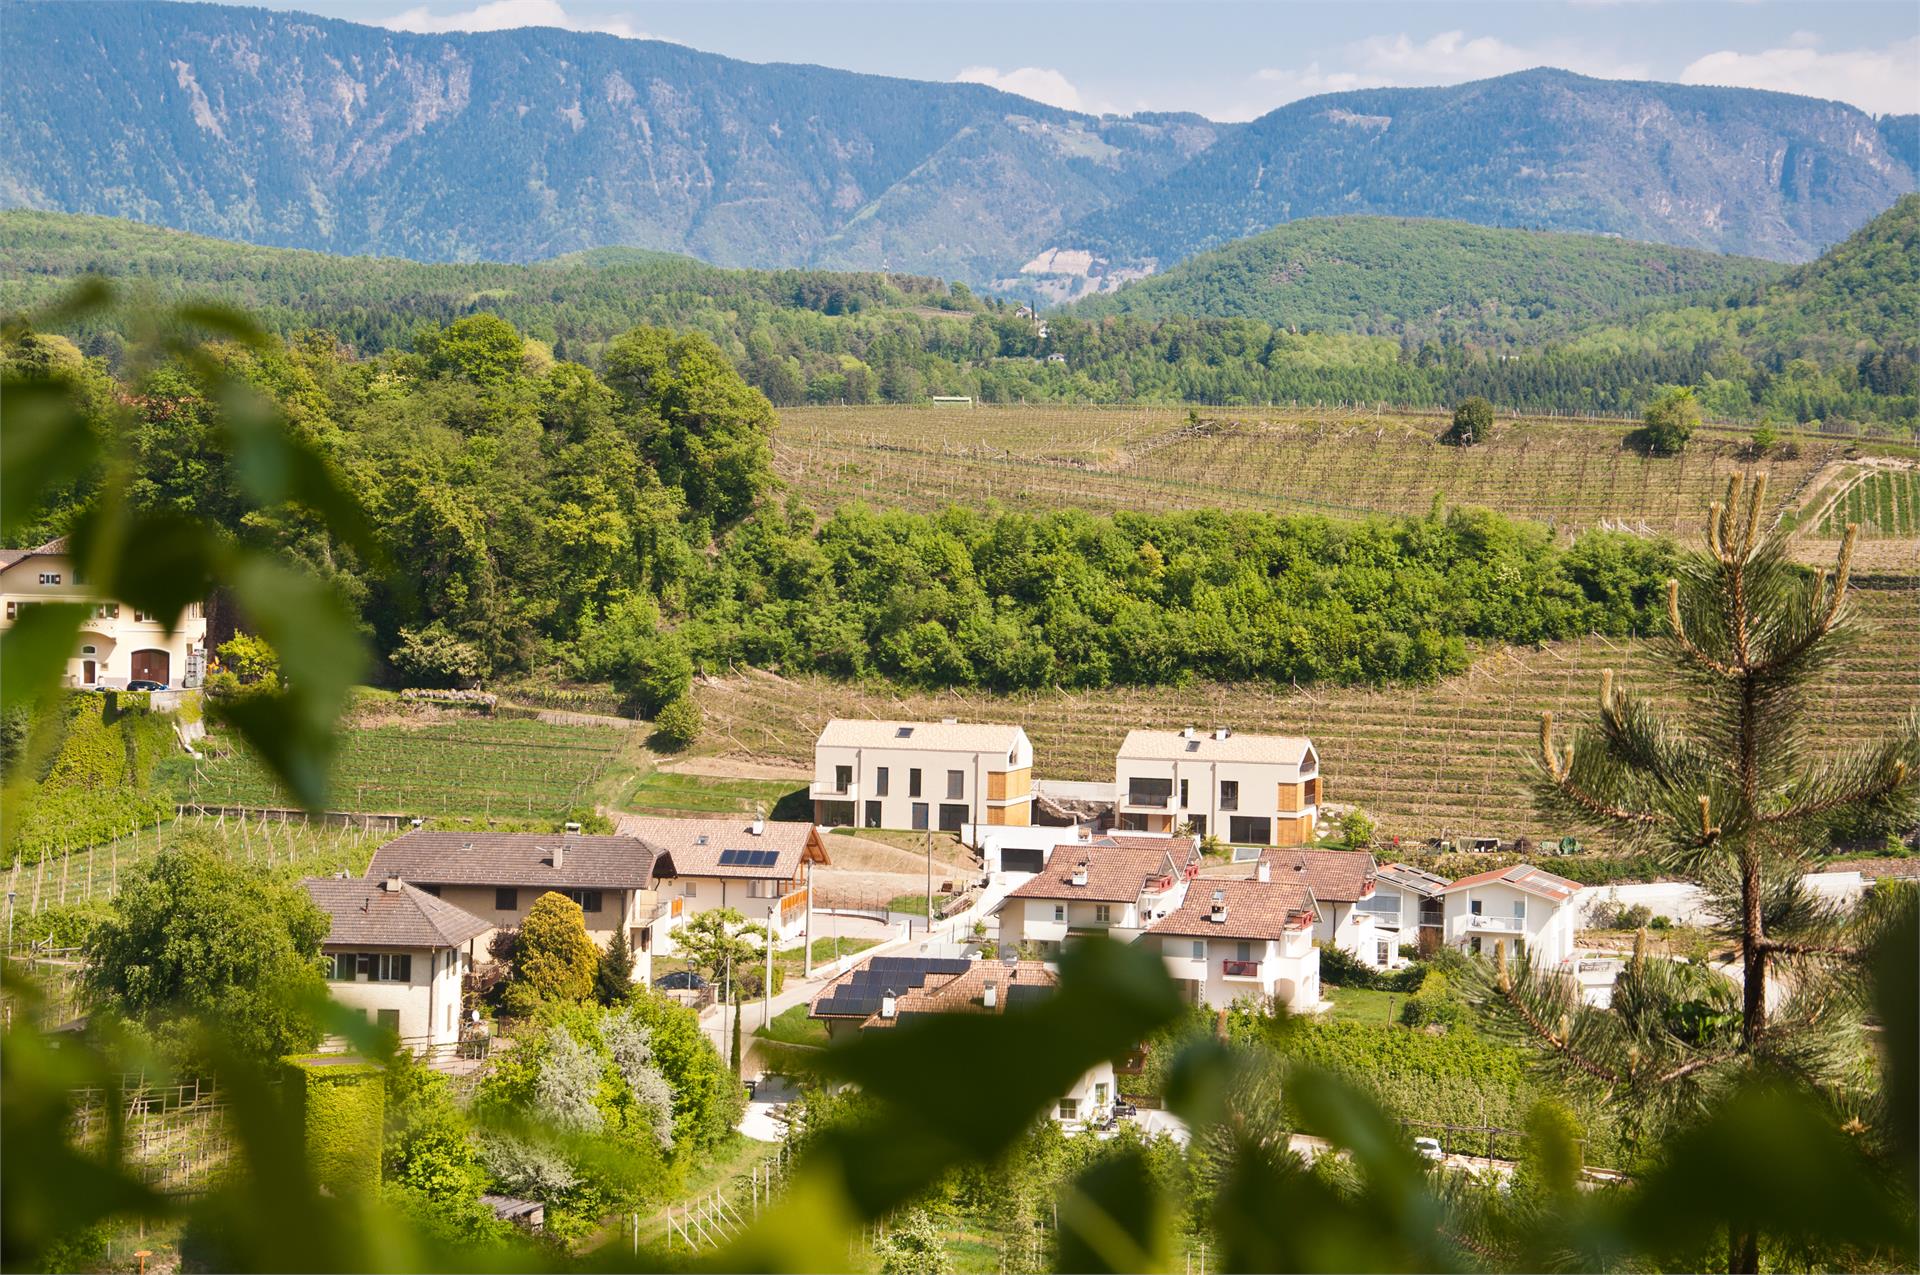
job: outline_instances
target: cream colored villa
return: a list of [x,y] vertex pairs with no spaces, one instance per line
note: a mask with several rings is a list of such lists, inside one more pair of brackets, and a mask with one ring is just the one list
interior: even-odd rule
[[490,923],[397,878],[313,878],[302,883],[313,900],[329,915],[331,926],[323,947],[330,990],[336,1000],[396,1034],[416,1054],[458,1043],[461,1030],[463,979],[473,968],[477,943],[493,929]]
[[809,790],[819,825],[958,831],[968,824],[1026,826],[1032,822],[1032,747],[1023,729],[1015,725],[961,723],[951,718],[937,723],[836,719],[829,721],[816,741],[814,778]]
[[125,689],[131,681],[146,681],[170,688],[198,686],[205,677],[207,624],[203,603],[192,603],[181,618],[178,631],[169,632],[159,620],[130,606],[97,600],[76,571],[63,537],[31,549],[0,550],[0,598],[4,603],[0,632],[11,626],[25,608],[56,602],[94,602],[93,613],[83,625],[66,668],[65,684],[78,689]]
[[1201,836],[1210,833],[1232,844],[1296,846],[1313,841],[1321,794],[1317,754],[1309,738],[1240,734],[1223,727],[1207,733],[1190,728],[1181,731],[1133,730],[1127,736],[1116,758],[1116,820],[1121,829],[1167,832],[1189,823]]

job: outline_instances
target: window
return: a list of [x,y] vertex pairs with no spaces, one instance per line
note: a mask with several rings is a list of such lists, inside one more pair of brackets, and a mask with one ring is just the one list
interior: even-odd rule
[[81,646],[81,654],[87,656],[92,656],[97,654],[97,650],[96,646],[90,644]]
[[1222,781],[1220,785],[1220,797],[1219,804],[1221,809],[1229,811],[1237,809],[1238,795],[1238,781]]
[[371,982],[411,982],[411,955],[407,953],[359,953],[357,957],[357,979]]
[[1229,822],[1229,839],[1230,843],[1266,845],[1271,843],[1271,819],[1242,816],[1231,816]]
[[875,796],[882,797],[889,795],[889,767],[878,767],[875,776]]
[[950,799],[961,799],[964,795],[964,772],[960,770],[948,770],[947,775],[947,785],[946,796]]
[[1127,803],[1131,805],[1164,808],[1170,805],[1174,782],[1169,778],[1130,777],[1128,783]]
[[684,898],[692,899],[697,897],[697,883],[692,880],[685,880],[682,884],[682,894]]
[[1064,922],[1066,919],[1066,907],[1062,904],[1054,904],[1054,922]]
[[517,910],[517,888],[496,888],[495,897],[495,910],[505,912],[511,912]]
[[922,771],[918,768],[911,768],[909,772],[909,796],[916,798],[922,796]]
[[135,618],[136,622],[143,623],[151,622],[155,618],[153,614],[145,611],[136,609],[135,614]]
[[389,1031],[397,1034],[400,1026],[400,1011],[396,1009],[378,1009],[376,1013],[377,1026],[384,1031]]
[[1192,943],[1192,960],[1204,962],[1206,955],[1206,945],[1204,940],[1194,940]]
[[1179,780],[1179,804],[1181,808],[1185,808],[1189,803],[1189,780],[1185,779]]
[[1476,934],[1470,937],[1470,948],[1473,954],[1477,955],[1481,954],[1482,948],[1482,937]]
[[60,585],[62,581],[62,574],[58,572],[43,572],[38,574],[38,582],[42,585]]
[[1203,837],[1207,835],[1207,817],[1202,814],[1190,814],[1188,820],[1192,825],[1195,834]]
[[969,807],[962,803],[941,803],[939,810],[939,829],[943,831],[959,832],[968,819]]
[[1058,1111],[1059,1119],[1066,1121],[1076,1120],[1078,1116],[1078,1104],[1077,1099],[1069,1098],[1062,1098],[1058,1104]]
[[327,977],[329,981],[348,982],[355,980],[358,959],[355,954],[337,952],[328,955]]
[[849,790],[852,780],[852,766],[836,766],[834,774],[834,791],[844,793]]
[[1390,961],[1390,950],[1388,941],[1383,939],[1376,942],[1376,964],[1383,967],[1388,965]]
[[1240,962],[1250,962],[1252,958],[1250,941],[1239,941],[1236,945],[1236,954],[1235,959]]
[[603,908],[603,891],[595,889],[565,889],[558,892],[580,905],[585,913],[600,913]]
[[1111,909],[1109,904],[1097,904],[1095,908],[1095,921],[1100,924],[1110,924],[1111,918]]
[[[911,809],[911,826],[913,830],[927,830],[929,826],[929,804],[924,802],[913,802]],[[914,789],[917,793],[917,782]],[[917,771],[913,773],[917,776]]]
[[1518,899],[1513,902],[1513,915],[1516,920],[1523,922],[1526,920],[1527,910],[1526,900],[1524,899]]
[[6,607],[5,613],[8,621],[12,621],[16,619],[18,614],[19,604],[13,600],[8,600],[5,605]]
[[1377,919],[1397,921],[1401,910],[1400,898],[1396,895],[1378,891],[1373,895],[1358,901],[1355,908],[1359,911],[1375,915]]
[[1094,1102],[1097,1107],[1104,1107],[1107,1103],[1110,1090],[1108,1082],[1098,1082],[1094,1088]]
[[1482,914],[1483,908],[1482,900],[1478,899],[1470,899],[1469,904],[1470,914],[1477,916]]
[[868,800],[865,804],[865,815],[864,822],[866,827],[875,829],[882,827],[881,820],[882,803],[877,800]]
[[94,610],[95,619],[118,619],[120,610],[118,604],[109,603],[97,605]]

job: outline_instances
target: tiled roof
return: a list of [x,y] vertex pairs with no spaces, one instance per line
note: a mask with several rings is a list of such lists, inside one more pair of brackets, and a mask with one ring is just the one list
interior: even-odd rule
[[[1191,885],[1180,907],[1151,925],[1150,932],[1162,935],[1262,940],[1281,938],[1287,929],[1309,927],[1318,919],[1314,893],[1304,885],[1292,882],[1201,878]],[[1210,920],[1215,902],[1224,903],[1226,911],[1223,921]]]
[[[1099,902],[1131,902],[1139,896],[1148,880],[1165,875],[1180,877],[1194,854],[1186,840],[1159,841],[1153,846],[1114,845],[1103,848],[1095,844],[1068,842],[1056,847],[1043,870],[1011,892],[1008,897],[1050,899],[1081,899]],[[1084,863],[1088,876],[1084,885],[1073,884],[1074,870]]]
[[414,886],[402,883],[395,889],[388,889],[384,878],[310,878],[301,883],[318,906],[328,913],[332,922],[327,945],[420,948],[457,947],[494,929],[492,925]]
[[1195,731],[1191,739],[1184,732],[1137,729],[1129,732],[1118,753],[1119,759],[1183,760],[1273,764],[1297,770],[1312,750],[1311,740],[1305,737],[1229,733],[1225,739],[1216,739],[1212,731]]
[[[828,861],[814,824],[803,821],[763,821],[761,834],[753,834],[751,818],[684,819],[627,815],[620,818],[619,831],[640,841],[656,852],[655,876],[731,877],[749,879],[792,879],[798,875],[812,845],[814,860],[825,865]],[[773,862],[721,862],[723,851],[773,852]]]
[[61,536],[33,548],[0,550],[0,571],[30,557],[46,555],[64,555],[67,551],[67,537]]
[[1442,876],[1406,865],[1396,863],[1378,867],[1376,874],[1378,882],[1392,884],[1428,897],[1435,896],[1449,884],[1448,879]]
[[1504,884],[1558,902],[1571,898],[1583,888],[1580,884],[1530,865],[1520,864],[1506,868],[1492,870],[1457,879],[1438,892],[1449,893],[1481,885]]
[[[1010,966],[1006,962],[981,960],[963,974],[930,976],[924,986],[904,992],[896,997],[896,1018],[888,1019],[875,1012],[862,1023],[862,1030],[891,1027],[916,1015],[943,1013],[1001,1013],[1012,1005],[1023,1005],[1052,994],[1057,985],[1057,974],[1042,961],[1020,961]],[[990,980],[996,987],[995,1003],[991,1008],[984,1004],[985,987]]]
[[1369,852],[1295,849],[1267,850],[1262,857],[1269,866],[1273,882],[1290,881],[1310,886],[1317,901],[1325,902],[1355,902],[1372,894],[1376,875],[1375,861]]
[[[819,735],[816,747],[841,747],[923,749],[938,751],[1007,753],[1015,749],[1023,735],[1021,726],[1005,724],[948,722],[910,722],[836,718],[829,721]],[[904,729],[911,733],[903,736],[900,732]]]
[[397,873],[402,879],[424,883],[514,887],[645,889],[652,883],[655,852],[630,835],[526,834],[419,830],[408,833],[378,849],[366,874],[375,880]]

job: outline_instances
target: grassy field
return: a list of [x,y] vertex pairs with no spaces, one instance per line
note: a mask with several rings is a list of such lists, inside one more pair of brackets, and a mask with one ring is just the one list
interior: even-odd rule
[[[334,767],[332,803],[335,809],[427,815],[449,813],[489,816],[554,817],[594,804],[628,737],[628,732],[597,727],[550,724],[528,719],[485,717],[428,710],[399,721],[352,725],[340,731],[340,750]],[[293,803],[258,762],[238,747],[213,760],[169,764],[178,800],[208,805],[286,806]]]
[[621,808],[639,813],[694,817],[733,813],[750,814],[757,808],[773,819],[807,819],[812,811],[804,784],[797,785],[790,781],[741,779],[652,771],[639,777],[621,799]]
[[[1466,450],[1437,443],[1442,421],[1422,416],[1203,407],[1194,421],[1183,408],[1004,407],[965,410],[906,407],[784,408],[776,448],[777,467],[793,489],[822,509],[857,497],[879,506],[927,509],[997,500],[1012,508],[1073,506],[1096,510],[1232,507],[1330,514],[1423,513],[1437,497],[1454,504],[1476,504],[1574,529],[1609,523],[1695,537],[1706,503],[1723,492],[1728,475],[1753,466],[1746,434],[1702,429],[1681,457],[1652,459],[1629,444],[1627,426],[1544,420],[1502,422],[1486,442]],[[1874,443],[1807,435],[1763,460],[1781,509],[1827,464]]]
[[829,1043],[825,1025],[809,1018],[807,1004],[797,1004],[775,1016],[770,1023],[755,1029],[754,1035],[781,1043],[824,1048]]
[[[768,762],[809,759],[816,735],[829,715],[1019,722],[1033,740],[1037,777],[1070,780],[1111,779],[1116,748],[1128,728],[1231,725],[1241,730],[1309,734],[1320,748],[1327,801],[1361,804],[1379,819],[1383,856],[1393,856],[1392,838],[1426,838],[1441,834],[1558,837],[1565,831],[1539,822],[1526,789],[1527,761],[1537,748],[1539,712],[1551,708],[1562,723],[1588,721],[1601,670],[1611,668],[1628,688],[1667,699],[1645,645],[1593,638],[1536,648],[1496,648],[1482,652],[1467,673],[1437,685],[1379,690],[1324,690],[1262,684],[1022,693],[924,692],[750,673],[695,688],[709,729],[700,749]],[[1849,742],[1889,726],[1920,700],[1920,591],[1913,576],[1868,576],[1855,580],[1854,604],[1872,630],[1833,667],[1819,707],[1832,739]]]
[[1407,994],[1363,988],[1351,988],[1323,985],[1323,995],[1332,1004],[1326,1015],[1333,1019],[1387,1025],[1398,1024],[1400,1012],[1408,998]]

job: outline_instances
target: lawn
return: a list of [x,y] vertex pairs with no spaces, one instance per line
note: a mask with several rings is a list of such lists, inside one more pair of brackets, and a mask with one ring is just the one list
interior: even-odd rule
[[889,909],[893,912],[923,917],[927,915],[927,901],[925,892],[898,895],[889,902]]
[[785,1044],[815,1047],[824,1047],[829,1043],[825,1025],[808,1017],[808,1005],[800,1004],[791,1007],[774,1017],[771,1023],[755,1028],[753,1035]]
[[1322,993],[1333,1005],[1326,1015],[1329,1019],[1381,1024],[1398,1024],[1401,1006],[1408,1000],[1407,994],[1368,989],[1338,987],[1324,984]]
[[[816,969],[842,957],[856,954],[876,946],[879,939],[832,936],[813,940],[812,957]],[[798,944],[776,952],[776,965],[788,977],[799,977],[803,970],[803,944]]]
[[705,816],[731,814],[751,814],[757,809],[771,818],[804,820],[812,817],[804,786],[789,781],[724,778],[656,771],[641,775],[621,801],[623,808],[641,813],[674,816]]

